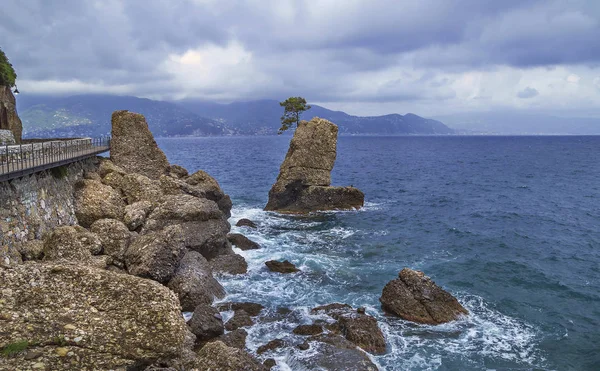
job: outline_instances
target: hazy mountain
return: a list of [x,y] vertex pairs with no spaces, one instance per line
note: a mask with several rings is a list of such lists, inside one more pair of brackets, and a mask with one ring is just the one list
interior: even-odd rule
[[225,131],[222,125],[212,120],[204,118],[186,110],[180,106],[169,102],[158,101],[128,96],[96,95],[79,95],[67,97],[52,97],[19,95],[17,102],[19,115],[23,123],[25,137],[94,136],[110,134],[110,119],[113,111],[125,109],[144,114],[153,133],[158,136],[184,136],[195,135],[199,136],[222,135]]
[[600,118],[570,117],[564,117],[554,116],[542,113],[532,112],[508,111],[493,111],[489,112],[465,113],[437,117],[458,131],[456,132],[475,133],[500,134],[574,134],[583,135],[600,134]]
[[[236,102],[229,104],[221,104],[191,100],[176,102],[181,106],[197,114],[225,124],[229,128],[239,134],[275,134],[280,126],[280,118],[284,110],[276,100],[261,100],[246,102]],[[410,134],[450,134],[454,131],[438,121],[424,118],[413,114],[400,115],[394,114],[367,117],[353,116],[340,111],[333,111],[313,104],[311,109],[305,112],[301,118],[308,119],[316,116],[330,120],[339,126],[341,134],[376,134],[387,135]]]
[[[144,114],[153,133],[158,136],[256,135],[275,135],[280,126],[280,118],[284,110],[276,100],[263,100],[225,104],[195,101],[166,102],[127,96],[99,95],[79,95],[66,97],[29,96],[20,95],[17,100],[19,114],[23,122],[25,137],[96,136],[110,134],[110,119],[113,111],[123,109]],[[342,134],[374,134],[387,135],[410,134],[450,134],[454,131],[438,121],[423,118],[413,114],[401,115],[397,114],[369,117],[352,116],[340,111],[333,111],[314,104],[303,116],[305,120],[317,116],[328,119],[337,124]]]

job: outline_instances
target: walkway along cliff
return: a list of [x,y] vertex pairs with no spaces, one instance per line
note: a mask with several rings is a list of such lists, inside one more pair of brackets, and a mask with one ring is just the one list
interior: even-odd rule
[[355,187],[331,187],[331,172],[336,161],[338,127],[329,121],[315,117],[310,121],[301,121],[298,126],[291,141],[287,154],[280,168],[280,172],[276,181],[269,193],[269,200],[264,210],[288,213],[307,213],[312,211],[329,210],[358,209],[364,205],[364,194]]

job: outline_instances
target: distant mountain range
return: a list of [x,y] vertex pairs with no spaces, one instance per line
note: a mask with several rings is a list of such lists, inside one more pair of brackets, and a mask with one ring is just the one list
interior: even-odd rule
[[[277,133],[283,109],[276,100],[263,100],[222,104],[192,100],[173,102],[159,101],[129,96],[97,95],[80,95],[65,97],[31,96],[20,95],[17,100],[18,112],[23,122],[25,137],[99,136],[110,134],[110,119],[113,111],[125,109],[143,114],[146,118],[153,134],[157,136],[207,136],[230,135],[272,135]],[[411,114],[403,115],[395,114],[367,117],[352,116],[340,111],[333,111],[313,104],[311,109],[303,114],[303,119],[309,119],[316,116],[330,120],[338,125],[342,134],[391,135],[420,134],[452,134],[454,131],[438,121]]]

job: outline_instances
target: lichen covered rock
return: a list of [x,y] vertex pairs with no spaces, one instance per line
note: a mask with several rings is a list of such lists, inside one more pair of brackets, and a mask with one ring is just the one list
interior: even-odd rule
[[215,341],[207,344],[198,352],[198,358],[194,366],[200,370],[233,370],[256,371],[264,371],[266,368],[246,352],[242,350],[230,347],[219,341]]
[[399,274],[399,278],[391,281],[384,287],[380,300],[383,309],[387,312],[398,316],[406,320],[414,322],[435,325],[455,320],[463,315],[467,315],[468,311],[450,294],[439,287],[428,277],[423,272],[414,270],[405,267]]
[[110,256],[119,261],[124,261],[126,251],[132,239],[132,234],[122,221],[114,219],[100,219],[93,223],[90,228],[98,237],[101,243],[104,254]]
[[106,218],[122,220],[125,204],[118,192],[111,187],[98,181],[85,179],[77,184],[75,191],[75,214],[81,226],[88,227],[97,220]]
[[169,163],[165,155],[158,147],[143,115],[136,113],[125,111],[115,111],[112,115],[111,159],[114,164],[120,167],[127,173],[137,173],[145,176],[151,179],[158,179],[160,175],[165,174],[169,167]]
[[88,370],[125,368],[134,364],[149,364],[158,359],[171,359],[179,357],[183,352],[189,332],[181,315],[177,299],[171,291],[156,282],[128,275],[118,274],[86,266],[67,264],[28,262],[12,269],[0,269],[0,281],[2,285],[0,292],[0,312],[2,316],[2,330],[0,334],[0,349],[9,344],[25,340],[30,342],[29,352],[23,352],[8,358],[2,358],[4,369]]

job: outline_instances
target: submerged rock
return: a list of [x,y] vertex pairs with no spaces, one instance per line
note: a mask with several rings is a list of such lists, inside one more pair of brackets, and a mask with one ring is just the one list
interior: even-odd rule
[[246,302],[224,302],[226,303],[221,303],[216,306],[219,311],[227,311],[231,310],[235,311],[240,309],[243,310],[251,316],[258,316],[264,308],[264,306],[258,303]]
[[232,331],[237,329],[241,327],[252,326],[254,323],[249,314],[242,309],[234,311],[234,315],[225,325],[225,330]]
[[405,267],[399,274],[399,278],[391,281],[384,287],[380,301],[384,310],[389,313],[394,314],[406,320],[419,323],[436,325],[458,319],[462,315],[467,315],[468,311],[450,294],[439,287],[428,277],[423,272],[413,270]]
[[237,221],[236,226],[241,227],[243,226],[256,229],[257,227],[256,223],[248,219],[244,218],[241,219]]
[[293,333],[299,335],[317,335],[323,332],[323,328],[321,325],[315,324],[311,324],[309,325],[300,325],[295,328],[294,327]]
[[353,343],[338,335],[330,334],[323,334],[309,338],[311,344],[315,351],[310,357],[299,357],[292,355],[291,359],[287,364],[293,369],[306,369],[310,370],[323,369],[331,371],[344,371],[348,370],[359,371],[378,371],[377,366],[371,362],[367,355],[356,347]]
[[151,179],[158,179],[160,175],[165,174],[169,167],[169,163],[165,155],[158,147],[143,115],[136,113],[130,112],[125,111],[115,111],[112,115],[112,133],[110,157],[113,163],[121,168],[128,173],[137,173],[145,176]]
[[286,273],[293,273],[301,271],[293,264],[287,260],[285,260],[282,262],[281,262],[273,260],[265,262],[265,264],[271,272]]
[[258,347],[256,353],[260,355],[260,354],[280,348],[284,347],[286,345],[284,341],[281,339],[274,339],[263,345]]
[[158,359],[168,360],[179,357],[184,351],[190,334],[182,317],[177,299],[170,290],[156,282],[129,275],[118,274],[90,267],[71,264],[43,263],[29,262],[11,269],[0,269],[0,281],[2,285],[0,292],[0,311],[3,317],[0,335],[0,348],[24,340],[36,341],[35,356],[26,351],[0,361],[6,370],[29,369],[65,370],[82,369],[111,369],[124,368],[136,364],[149,364]]
[[245,349],[246,345],[246,339],[248,334],[246,330],[240,328],[235,330],[219,336],[214,339],[214,341],[221,341],[226,345],[233,348],[241,349]]
[[231,244],[245,251],[246,250],[259,249],[260,245],[257,243],[249,239],[245,236],[239,233],[231,233],[227,235],[227,237]]
[[335,124],[321,118],[313,118],[310,122],[304,121],[300,122],[290,143],[289,149],[285,159],[281,166],[279,176],[269,192],[269,200],[264,210],[292,213],[305,213],[321,210],[358,209],[364,205],[364,194],[358,189],[351,187],[331,187],[331,171],[335,164],[338,128]]
[[355,310],[350,306],[346,304],[336,303],[314,308],[310,313],[325,313],[337,321],[333,330],[342,334],[345,338],[366,351],[375,354],[382,354],[386,352],[386,345],[385,338],[375,318],[362,312],[364,311]]

